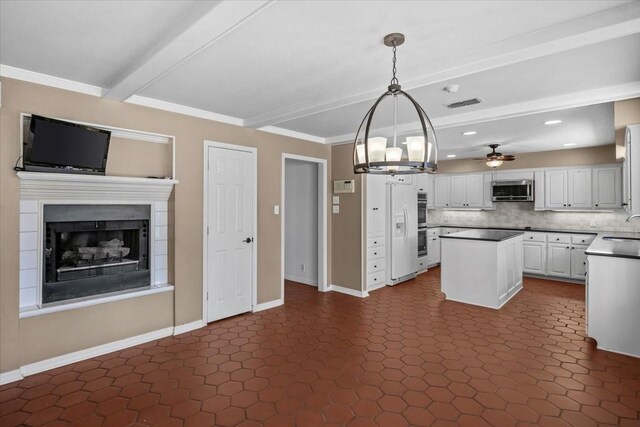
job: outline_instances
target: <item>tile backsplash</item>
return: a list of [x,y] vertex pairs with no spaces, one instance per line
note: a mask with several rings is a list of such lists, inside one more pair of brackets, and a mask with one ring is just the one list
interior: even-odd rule
[[[620,210],[605,212],[568,212],[546,211],[534,211],[532,202],[500,202],[495,204],[497,210],[491,211],[445,210],[428,210],[428,223],[439,225],[493,227],[508,227],[521,228],[529,226],[533,228],[560,229],[592,231],[613,231],[640,232],[640,220],[636,218],[626,223],[626,219],[629,215],[626,211]],[[595,227],[591,226],[591,221],[595,221]]]

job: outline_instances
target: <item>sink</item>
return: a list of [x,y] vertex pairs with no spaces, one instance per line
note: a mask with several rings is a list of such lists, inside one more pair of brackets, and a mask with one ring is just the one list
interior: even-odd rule
[[602,237],[603,240],[619,242],[640,242],[640,237],[637,238],[633,237],[623,237],[609,236],[606,236]]

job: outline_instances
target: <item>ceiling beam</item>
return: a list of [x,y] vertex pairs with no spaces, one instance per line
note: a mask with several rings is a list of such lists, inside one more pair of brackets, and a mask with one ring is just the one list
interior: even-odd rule
[[[410,90],[446,81],[468,75],[517,63],[625,36],[640,32],[640,2],[632,2],[625,5],[551,27],[441,60],[436,70],[424,75],[401,82],[404,90]],[[296,104],[274,109],[266,113],[244,119],[244,126],[257,128],[285,122],[366,101],[372,101],[380,95],[384,88],[382,82],[373,86],[356,88],[338,100],[331,94]]]
[[150,50],[134,63],[117,73],[110,81],[104,91],[103,96],[110,99],[123,101],[134,95],[229,33],[270,4],[272,0],[261,0],[239,1],[229,0],[225,1],[199,1],[180,19],[176,23],[168,33],[154,43]]
[[[466,113],[455,114],[438,118],[432,120],[435,130],[442,129],[522,116],[527,115],[560,110],[633,98],[640,97],[640,80],[636,82],[561,95],[513,104],[483,109]],[[420,122],[405,123],[398,126],[398,135],[406,135],[422,131]],[[355,128],[353,133],[324,138],[327,144],[336,144],[352,142],[355,137]],[[370,130],[371,134],[380,135],[392,135],[392,126]]]

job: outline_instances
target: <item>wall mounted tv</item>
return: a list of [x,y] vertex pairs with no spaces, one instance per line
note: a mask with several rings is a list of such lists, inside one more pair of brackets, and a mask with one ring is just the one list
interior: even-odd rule
[[104,175],[106,166],[111,133],[109,131],[88,126],[40,116],[32,115],[28,133],[23,149],[23,160],[24,169],[30,171]]

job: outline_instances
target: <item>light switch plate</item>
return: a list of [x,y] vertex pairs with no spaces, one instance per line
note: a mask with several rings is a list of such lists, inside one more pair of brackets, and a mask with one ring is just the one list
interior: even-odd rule
[[338,205],[340,203],[340,199],[339,196],[333,196],[333,203],[334,205]]
[[274,205],[274,207],[273,211],[275,215],[279,215],[280,210],[279,205]]
[[334,214],[338,214],[339,212],[339,205],[333,205],[333,207],[332,211]]

